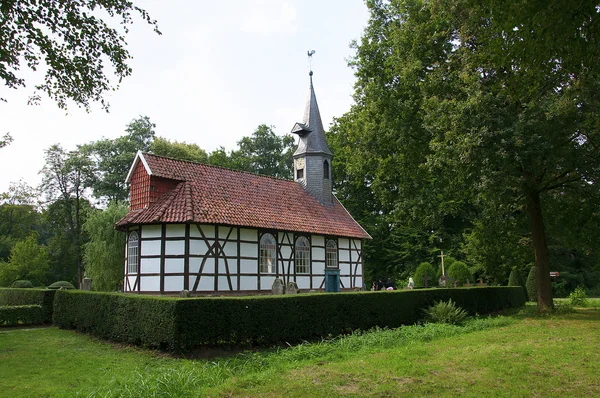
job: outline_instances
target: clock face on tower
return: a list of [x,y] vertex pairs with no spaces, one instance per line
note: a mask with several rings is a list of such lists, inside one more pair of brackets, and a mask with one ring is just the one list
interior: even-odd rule
[[296,164],[296,169],[304,169],[305,165],[305,159],[303,158],[299,158],[295,160]]

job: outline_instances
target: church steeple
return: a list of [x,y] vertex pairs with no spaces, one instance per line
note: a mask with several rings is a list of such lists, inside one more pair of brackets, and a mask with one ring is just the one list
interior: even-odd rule
[[299,136],[298,147],[293,156],[294,160],[294,177],[296,181],[304,186],[306,190],[324,205],[329,205],[333,204],[331,171],[331,162],[333,156],[327,144],[324,130],[315,94],[312,80],[313,72],[309,71],[310,81],[309,92],[304,114],[303,122],[295,124],[291,132]]

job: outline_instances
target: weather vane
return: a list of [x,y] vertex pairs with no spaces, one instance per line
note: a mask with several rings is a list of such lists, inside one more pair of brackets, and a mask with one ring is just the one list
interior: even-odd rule
[[309,69],[312,74],[312,57],[315,53],[315,50],[311,50],[307,51],[307,52],[309,64]]

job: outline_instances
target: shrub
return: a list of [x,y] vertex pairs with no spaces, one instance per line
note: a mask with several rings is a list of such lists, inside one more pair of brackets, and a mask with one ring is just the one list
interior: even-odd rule
[[456,306],[452,299],[449,299],[448,302],[439,301],[425,310],[427,321],[434,323],[459,324],[468,317],[468,313],[461,308]]
[[[449,256],[445,255],[444,258],[444,270],[446,274],[447,275],[448,275],[448,271],[450,266],[457,261],[454,257]],[[439,279],[442,275],[442,270],[441,259],[438,266],[438,269],[436,275],[436,279],[440,280]]]
[[522,286],[524,285],[520,273],[517,268],[513,268],[509,276],[508,285],[509,286]]
[[0,326],[29,325],[45,323],[45,315],[44,310],[41,305],[34,304],[32,305],[8,306],[0,307]]
[[433,282],[435,281],[435,271],[432,265],[427,262],[422,262],[417,268],[414,274],[414,278],[415,287],[424,287],[424,279],[426,275],[429,279],[428,285],[429,287],[433,286]]
[[14,282],[13,282],[11,286],[13,288],[33,288],[33,284],[30,281],[26,280],[18,280]]
[[57,281],[48,286],[48,289],[58,290],[62,288],[64,290],[71,290],[76,289],[74,285],[69,282],[65,281]]
[[448,276],[454,279],[458,283],[462,284],[467,282],[467,280],[473,281],[472,277],[470,273],[466,264],[460,261],[454,261],[448,269]]
[[582,287],[577,287],[574,291],[569,294],[569,303],[573,306],[583,306],[583,307],[587,306],[588,301],[587,300],[587,295],[585,289]]
[[54,296],[55,292],[54,290],[40,289],[28,289],[6,288],[0,288],[0,306],[11,306],[34,305],[41,305],[44,315],[44,322],[51,322],[52,320]]
[[259,345],[266,346],[285,343],[291,344],[350,333],[355,330],[368,330],[375,327],[394,328],[423,320],[423,310],[437,301],[446,301],[450,299],[470,313],[485,314],[505,308],[521,306],[526,302],[522,289],[503,287],[487,287],[479,289],[442,289],[389,291],[385,294],[373,292],[236,297],[202,298],[189,298],[185,299],[127,294],[78,291],[56,291],[54,323],[61,328],[72,328],[110,340],[174,351],[186,350],[208,345],[240,346]]
[[530,301],[537,302],[537,298],[536,275],[536,270],[535,266],[531,267],[531,268],[526,281],[526,289],[529,302]]

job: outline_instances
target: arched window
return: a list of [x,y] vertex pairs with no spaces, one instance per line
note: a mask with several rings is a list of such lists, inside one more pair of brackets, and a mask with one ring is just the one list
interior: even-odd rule
[[325,160],[323,163],[323,175],[324,179],[329,179],[330,172],[329,171],[329,164],[328,160]]
[[326,267],[331,268],[338,268],[338,261],[337,244],[335,240],[328,240],[326,246]]
[[260,273],[271,273],[275,272],[276,268],[276,241],[273,235],[268,233],[262,235],[260,242]]
[[137,231],[132,231],[129,235],[127,247],[127,266],[128,274],[134,274],[138,272],[139,247],[139,235]]
[[307,238],[301,235],[296,241],[295,248],[295,273],[308,273],[310,269],[309,267],[310,261],[310,244]]

